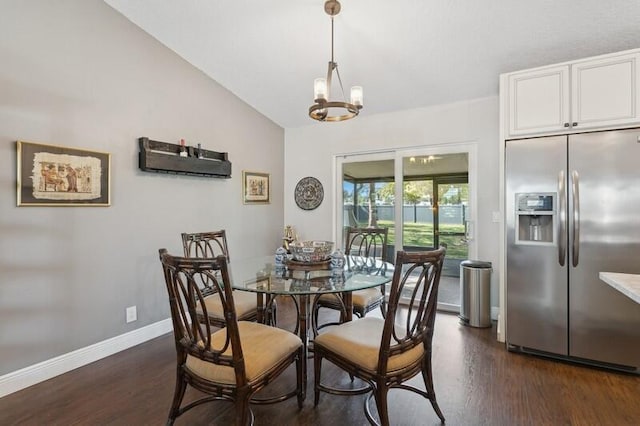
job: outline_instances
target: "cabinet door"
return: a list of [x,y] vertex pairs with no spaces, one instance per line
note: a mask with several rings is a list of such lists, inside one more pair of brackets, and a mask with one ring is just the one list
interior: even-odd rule
[[634,53],[578,62],[572,65],[572,127],[576,130],[599,127],[615,126],[638,122],[640,118],[640,89],[639,85],[640,79],[639,59],[640,54]]
[[510,136],[516,136],[559,131],[566,130],[570,118],[569,107],[570,100],[569,91],[569,66],[557,66],[509,75],[509,127],[508,132]]

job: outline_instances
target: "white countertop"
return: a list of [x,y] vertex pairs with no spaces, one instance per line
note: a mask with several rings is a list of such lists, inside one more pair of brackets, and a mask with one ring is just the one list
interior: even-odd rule
[[640,275],[608,272],[600,272],[599,275],[600,279],[636,302],[640,304]]

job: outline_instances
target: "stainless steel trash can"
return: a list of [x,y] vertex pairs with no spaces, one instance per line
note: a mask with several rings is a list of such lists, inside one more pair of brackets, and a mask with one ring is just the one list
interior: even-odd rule
[[474,327],[491,327],[490,304],[490,287],[492,267],[490,262],[470,260],[465,260],[460,263],[460,313],[459,317],[462,324]]

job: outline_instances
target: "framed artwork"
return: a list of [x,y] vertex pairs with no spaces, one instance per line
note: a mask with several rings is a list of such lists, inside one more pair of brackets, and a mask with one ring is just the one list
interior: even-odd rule
[[111,157],[109,153],[35,143],[18,141],[16,145],[17,149],[17,206],[110,206],[110,161]]
[[243,200],[244,204],[266,204],[270,203],[270,176],[268,173],[264,173],[247,171],[242,171],[243,179]]

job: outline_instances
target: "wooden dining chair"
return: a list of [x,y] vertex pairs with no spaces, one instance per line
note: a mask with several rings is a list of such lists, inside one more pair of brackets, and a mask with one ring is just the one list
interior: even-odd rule
[[[348,227],[346,232],[345,259],[347,268],[351,270],[357,270],[372,274],[380,274],[385,272],[386,265],[388,228],[364,228]],[[378,287],[360,290],[352,292],[353,313],[361,318],[374,309],[380,306],[384,316],[385,310],[385,284]],[[344,304],[340,298],[340,293],[322,295],[317,298],[312,309],[313,320],[317,330],[337,323],[329,322],[319,325],[318,320],[320,307],[341,311],[340,323],[345,321]]]
[[[235,405],[235,424],[244,426],[249,422],[253,424],[253,414],[248,404],[268,404],[283,401],[297,395],[298,405],[301,409],[305,393],[303,386],[303,348],[301,339],[288,331],[254,322],[238,321],[234,300],[238,292],[232,291],[225,256],[201,259],[171,256],[166,249],[160,249],[159,253],[168,292],[177,358],[177,371],[174,395],[167,422],[171,426],[177,417],[192,408],[206,402],[217,400],[232,401]],[[208,307],[198,282],[204,280],[211,282],[217,289],[227,327],[213,332],[211,322],[199,320],[197,311],[201,309],[206,318]],[[254,395],[277,377],[295,361],[296,367],[296,389],[272,398],[257,399]],[[181,407],[184,394],[188,385],[206,394]]]
[[[367,317],[348,322],[329,328],[314,339],[314,404],[318,405],[320,392],[341,395],[351,395],[371,392],[365,403],[365,415],[372,424],[377,424],[371,409],[371,398],[375,399],[378,414],[381,424],[386,426],[390,424],[387,403],[387,394],[391,388],[410,390],[428,399],[443,424],[445,419],[438,405],[433,385],[431,357],[438,289],[446,248],[423,252],[398,252],[385,318]],[[324,359],[366,382],[367,386],[357,389],[338,388],[321,382],[321,367]],[[423,376],[425,391],[405,383],[419,373]],[[407,300],[408,306],[400,308],[400,298]]]
[[[181,234],[185,257],[206,258],[211,258],[221,255],[225,256],[228,263],[230,259],[225,230],[207,232],[187,233]],[[222,303],[217,295],[218,289],[208,283],[202,283],[202,292],[206,295],[205,302],[209,312],[208,321],[216,327],[225,327],[225,320],[222,310]],[[258,314],[257,295],[246,292],[236,292],[234,299],[239,321],[256,321]],[[275,301],[268,300],[266,304],[266,322],[274,326],[276,322],[276,305]],[[206,320],[199,307],[199,317],[202,321]]]

